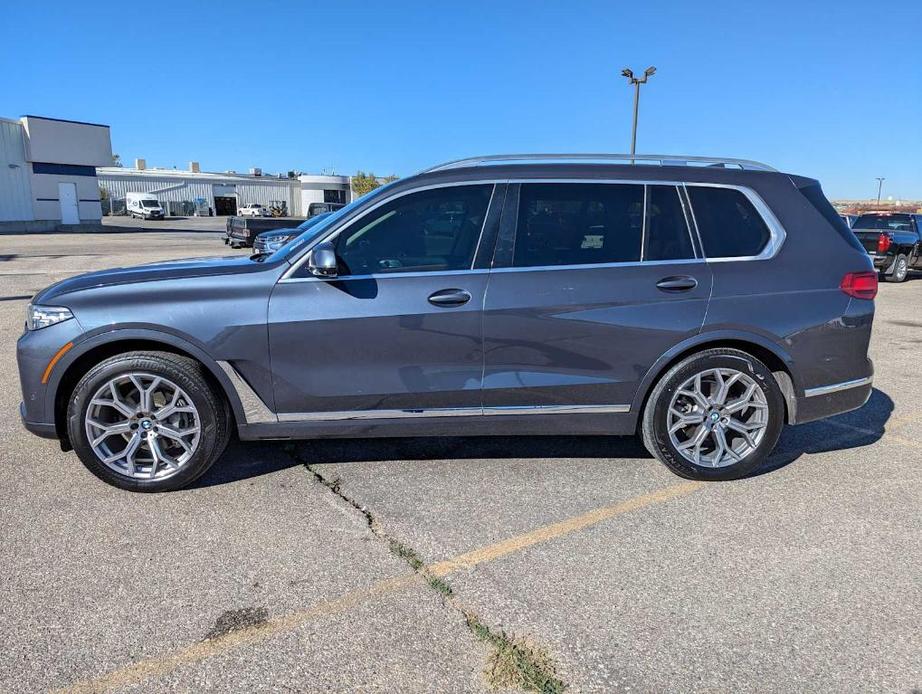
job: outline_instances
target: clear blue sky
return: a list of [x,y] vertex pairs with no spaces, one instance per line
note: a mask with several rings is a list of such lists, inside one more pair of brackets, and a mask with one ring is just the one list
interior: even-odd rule
[[114,148],[126,163],[141,155],[150,165],[183,167],[194,158],[205,170],[290,169],[409,174],[429,164],[465,155],[519,151],[624,151],[628,150],[632,93],[619,71],[655,65],[659,70],[642,92],[639,152],[713,154],[761,159],[786,170],[818,177],[831,197],[870,197],[875,190],[874,176],[887,176],[883,194],[922,199],[922,0],[835,2],[788,1],[666,2],[516,2],[467,0],[463,2],[314,2],[160,1],[141,4],[62,2],[5,2],[0,23],[0,116],[13,117],[28,113],[110,124]]

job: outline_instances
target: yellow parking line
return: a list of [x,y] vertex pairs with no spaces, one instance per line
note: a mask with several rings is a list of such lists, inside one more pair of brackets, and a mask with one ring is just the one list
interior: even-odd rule
[[[418,572],[379,581],[366,588],[358,589],[308,609],[280,616],[260,625],[232,632],[218,638],[189,645],[173,652],[133,663],[98,677],[81,681],[59,691],[88,694],[136,684],[151,677],[162,676],[182,666],[225,653],[240,647],[262,641],[274,635],[292,630],[314,619],[340,612],[377,597],[403,589],[422,578]],[[470,568],[547,541],[567,535],[631,511],[686,495],[702,486],[700,482],[688,482],[671,486],[534,530],[426,567],[428,573],[438,576],[444,576],[462,568]]]
[[672,486],[630,499],[621,503],[605,507],[556,523],[544,526],[535,530],[486,547],[480,548],[448,560],[429,565],[427,570],[435,576],[444,576],[459,569],[468,569],[543,542],[580,530],[621,514],[653,504],[688,494],[703,485],[699,482],[688,482]]

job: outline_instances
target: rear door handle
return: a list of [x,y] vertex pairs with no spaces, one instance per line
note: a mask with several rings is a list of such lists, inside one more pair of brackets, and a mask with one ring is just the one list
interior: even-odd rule
[[657,281],[656,287],[665,292],[681,292],[693,290],[697,287],[698,283],[695,278],[688,276],[670,276]]
[[443,289],[432,294],[428,297],[428,301],[432,304],[438,306],[457,306],[465,304],[472,298],[470,293],[461,289]]

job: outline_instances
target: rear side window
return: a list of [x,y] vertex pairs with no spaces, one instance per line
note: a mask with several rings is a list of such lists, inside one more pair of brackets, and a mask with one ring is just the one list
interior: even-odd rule
[[687,190],[705,254],[709,258],[745,257],[758,255],[765,247],[770,238],[770,233],[764,221],[747,197],[741,192],[734,189],[702,186],[688,186]]
[[590,264],[639,261],[642,255],[644,185],[624,184],[522,184],[513,265],[519,267]]
[[676,186],[650,185],[647,189],[647,208],[646,231],[643,254],[643,261],[653,261],[694,259],[695,255],[687,221]]

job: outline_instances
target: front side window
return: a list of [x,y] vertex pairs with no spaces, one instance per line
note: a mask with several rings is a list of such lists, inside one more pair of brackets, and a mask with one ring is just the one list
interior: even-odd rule
[[644,186],[632,184],[542,184],[521,185],[519,211],[513,265],[519,267],[590,264],[640,261],[642,246]]
[[341,266],[340,275],[358,275],[401,272],[462,270],[471,268],[474,254],[493,190],[493,184],[463,186],[449,186],[405,195],[385,204],[348,227],[338,234],[335,244]]
[[727,188],[688,185],[687,189],[692,209],[701,239],[705,256],[709,258],[724,258],[757,256],[765,247],[771,236],[767,225],[748,198],[739,190]]

